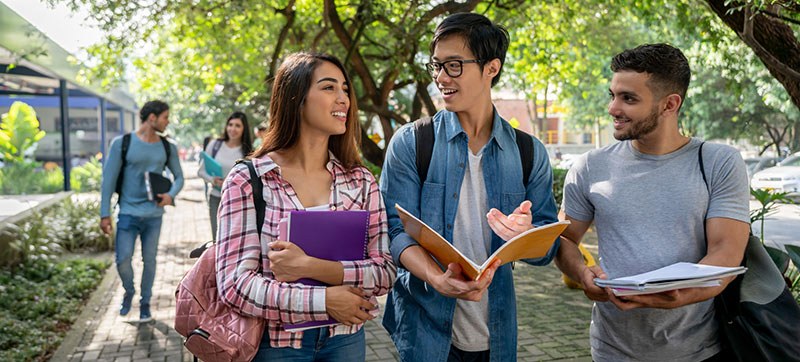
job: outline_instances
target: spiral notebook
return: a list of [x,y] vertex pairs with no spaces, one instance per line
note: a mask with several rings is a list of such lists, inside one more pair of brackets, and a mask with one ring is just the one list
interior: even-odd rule
[[[367,254],[369,223],[369,211],[291,211],[289,217],[281,220],[279,226],[279,239],[289,241],[299,246],[307,255],[322,259],[339,261],[362,260],[366,258]],[[327,325],[338,324],[336,320],[330,319],[326,321],[317,321],[283,326],[286,331],[298,331]],[[303,278],[296,282],[315,286],[326,286],[326,284],[316,280]]]

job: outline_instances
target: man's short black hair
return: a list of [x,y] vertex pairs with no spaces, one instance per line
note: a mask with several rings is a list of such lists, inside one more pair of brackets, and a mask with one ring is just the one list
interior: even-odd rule
[[496,58],[500,60],[501,66],[497,74],[492,80],[491,86],[494,86],[499,80],[509,44],[509,36],[506,29],[494,23],[483,15],[474,13],[457,13],[447,17],[439,24],[435,30],[433,39],[430,46],[430,51],[432,55],[438,42],[452,35],[459,35],[464,37],[469,48],[474,55],[480,61],[481,71],[486,63]]
[[146,121],[150,114],[155,114],[157,118],[161,114],[169,109],[168,104],[160,100],[151,100],[144,104],[140,111],[140,118],[142,122]]
[[648,86],[657,97],[663,97],[670,94],[677,94],[681,96],[681,107],[685,102],[686,94],[690,81],[691,73],[687,58],[680,50],[667,44],[660,43],[658,44],[644,44],[633,49],[625,50],[613,57],[610,69],[615,72],[630,70],[649,73],[651,77],[648,81]]

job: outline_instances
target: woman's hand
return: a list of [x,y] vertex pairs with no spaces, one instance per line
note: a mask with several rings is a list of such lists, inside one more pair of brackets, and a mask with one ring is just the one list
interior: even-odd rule
[[362,323],[375,318],[367,312],[375,306],[364,298],[364,292],[357,288],[346,286],[335,286],[326,288],[326,294],[325,298],[326,306],[326,312],[336,320],[348,326]]
[[270,262],[270,270],[273,272],[275,280],[282,282],[293,282],[301,278],[309,276],[304,274],[308,269],[312,259],[297,245],[287,241],[277,241],[267,244],[272,250],[266,254]]
[[224,180],[220,177],[218,176],[214,176],[212,183],[217,187],[221,188]]

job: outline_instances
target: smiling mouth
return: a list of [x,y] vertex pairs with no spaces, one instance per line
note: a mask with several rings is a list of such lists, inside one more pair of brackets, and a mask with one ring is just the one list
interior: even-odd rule
[[454,89],[445,88],[441,88],[443,89],[440,89],[441,93],[446,96],[449,95],[455,94],[458,91]]
[[628,119],[614,119],[614,128],[617,129],[624,127],[624,125],[630,122],[630,120]]

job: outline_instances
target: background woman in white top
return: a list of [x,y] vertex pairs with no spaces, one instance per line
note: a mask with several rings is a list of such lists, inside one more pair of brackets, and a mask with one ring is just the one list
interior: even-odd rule
[[221,194],[220,190],[224,180],[237,160],[243,158],[248,155],[253,151],[251,129],[248,123],[247,117],[243,112],[235,111],[226,120],[222,138],[219,138],[209,142],[204,151],[212,157],[221,165],[223,177],[213,177],[206,172],[204,163],[202,161],[197,175],[207,182],[212,184],[211,190],[208,198],[210,219],[212,231],[212,237],[215,241],[217,229],[217,213],[219,206]]

